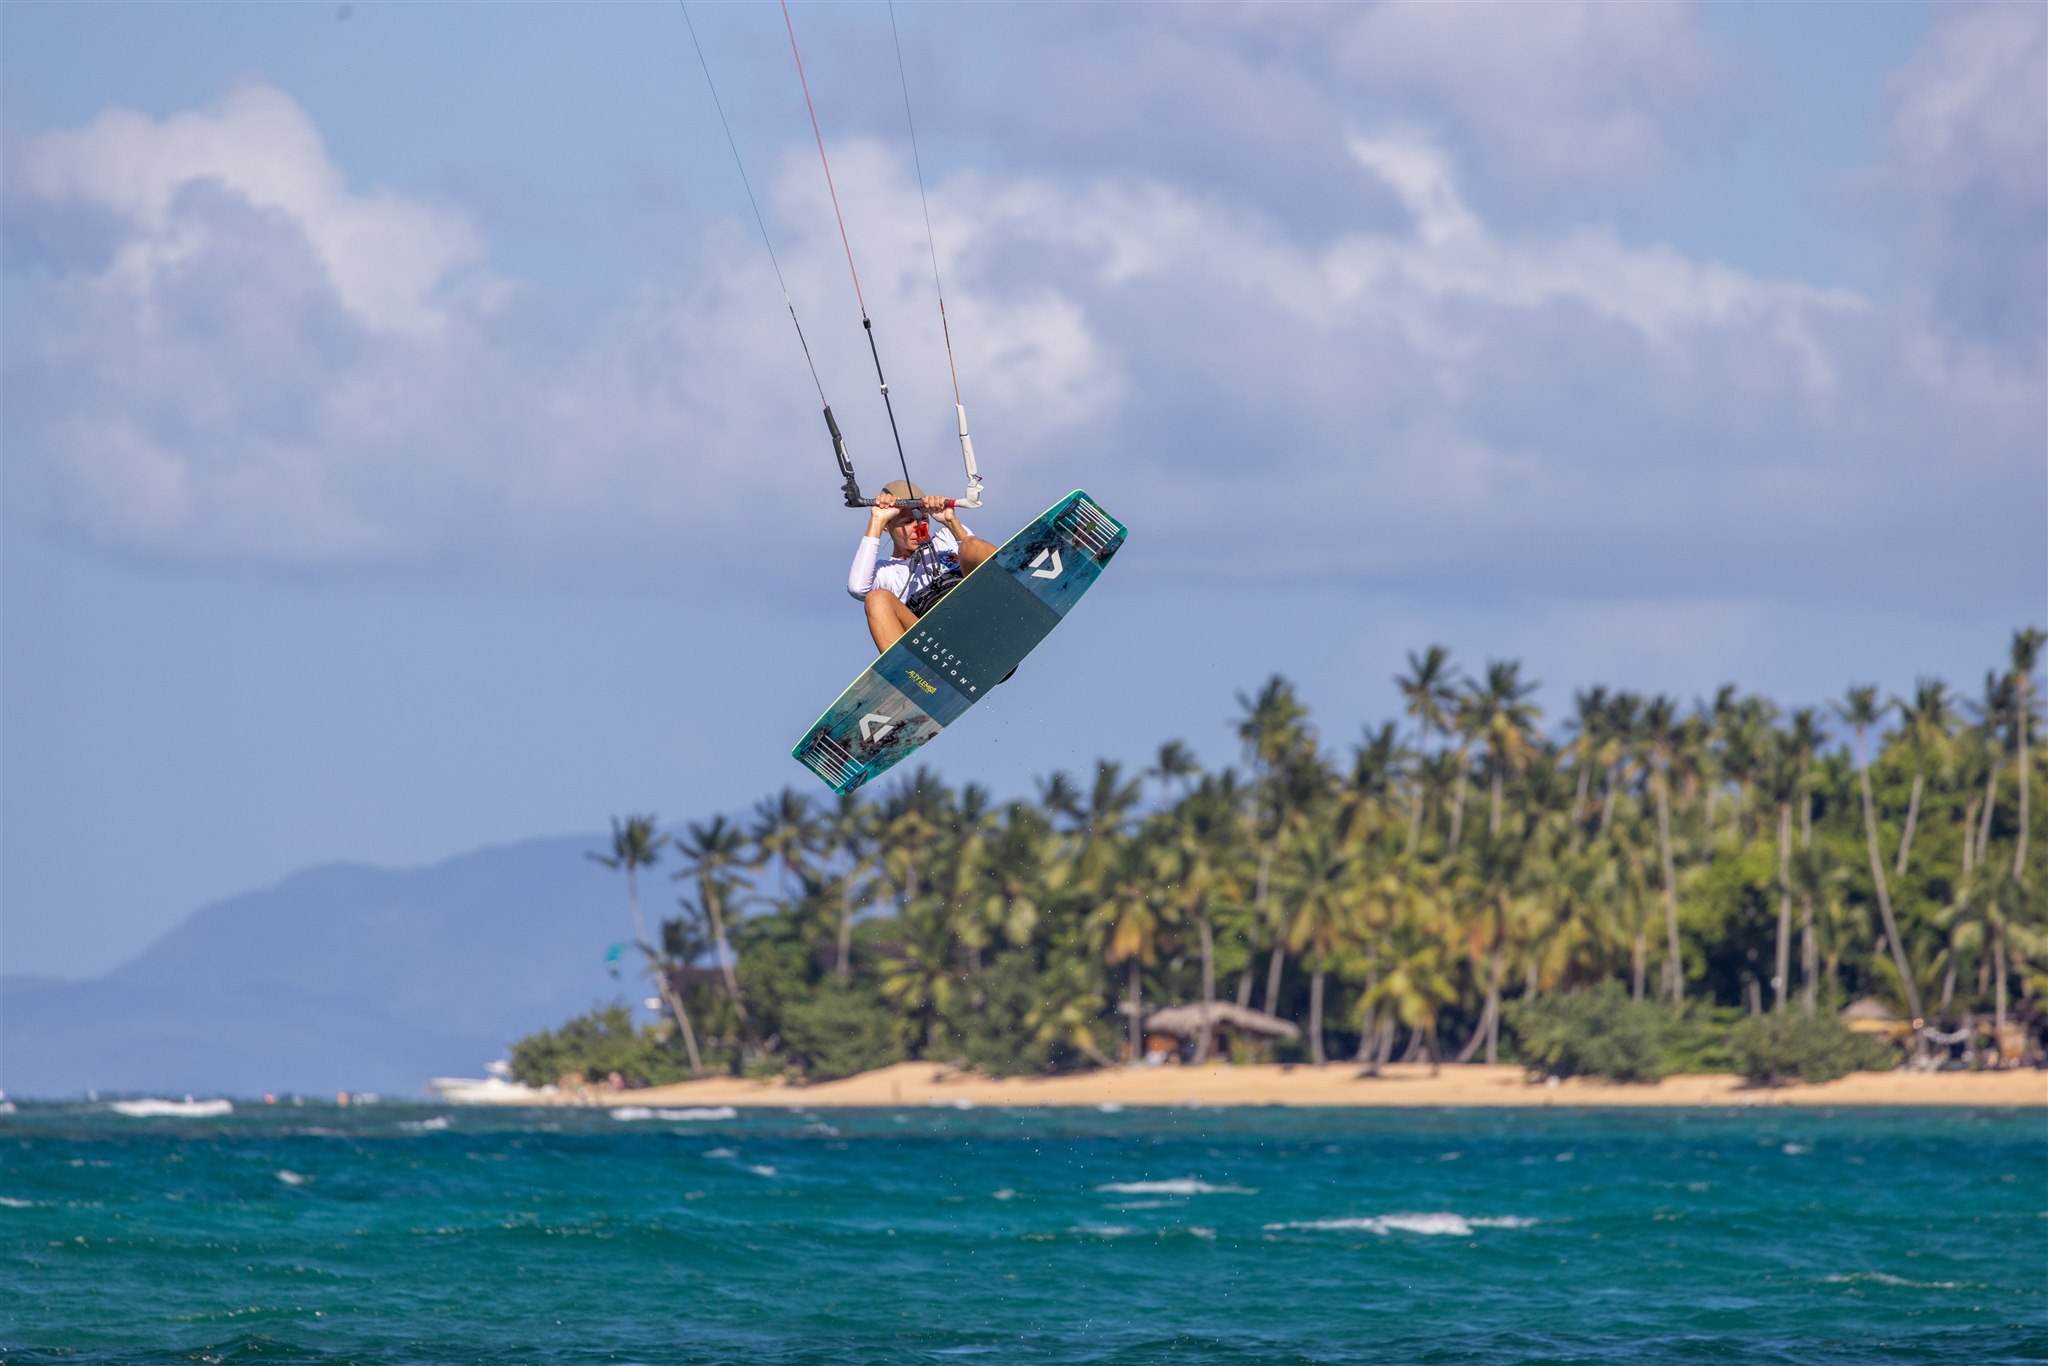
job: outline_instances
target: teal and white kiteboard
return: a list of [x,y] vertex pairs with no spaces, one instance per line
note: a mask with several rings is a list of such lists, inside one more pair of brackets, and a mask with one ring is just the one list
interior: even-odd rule
[[952,723],[1012,672],[1094,582],[1125,540],[1126,528],[1077,489],[1012,537],[991,559],[969,574],[840,695],[791,753],[839,793],[848,793],[891,767]]

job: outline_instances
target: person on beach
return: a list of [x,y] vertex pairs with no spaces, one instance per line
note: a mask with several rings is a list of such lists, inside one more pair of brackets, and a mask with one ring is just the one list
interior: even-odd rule
[[[867,532],[856,548],[846,585],[850,595],[864,604],[868,624],[878,652],[885,652],[953,586],[994,554],[998,547],[973,535],[943,498],[925,495],[919,487],[899,479],[887,483],[874,500]],[[894,554],[883,559],[880,545],[886,532]]]

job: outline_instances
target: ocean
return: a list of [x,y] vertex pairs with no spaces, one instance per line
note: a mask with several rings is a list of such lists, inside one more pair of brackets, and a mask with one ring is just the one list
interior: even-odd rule
[[1242,1110],[480,1111],[410,1104],[248,1106],[214,1118],[132,1118],[99,1106],[28,1106],[0,1120],[0,1359],[12,1363],[954,1363],[973,1360],[1075,1363],[1991,1363],[2048,1361],[2048,1117],[2041,1112],[1877,1110],[1499,1111]]

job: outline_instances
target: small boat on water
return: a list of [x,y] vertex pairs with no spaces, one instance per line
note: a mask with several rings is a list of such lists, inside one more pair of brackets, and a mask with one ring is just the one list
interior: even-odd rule
[[551,1091],[529,1087],[511,1080],[509,1064],[501,1060],[487,1065],[487,1077],[479,1079],[454,1077],[437,1077],[428,1081],[428,1087],[442,1102],[459,1105],[521,1105],[541,1102]]
[[146,1118],[164,1117],[191,1118],[217,1117],[232,1113],[234,1106],[226,1099],[196,1100],[188,1095],[184,1100],[148,1099],[112,1102],[111,1107],[116,1113],[131,1117]]

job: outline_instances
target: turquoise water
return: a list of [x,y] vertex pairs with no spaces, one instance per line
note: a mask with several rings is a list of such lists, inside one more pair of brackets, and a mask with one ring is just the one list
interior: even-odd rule
[[215,1120],[127,1119],[93,1106],[33,1108],[0,1120],[0,1357],[10,1362],[957,1362],[1581,1362],[1992,1363],[2048,1360],[2048,1122],[2040,1112],[898,1111],[618,1119],[590,1112],[485,1112],[384,1106],[244,1108]]

